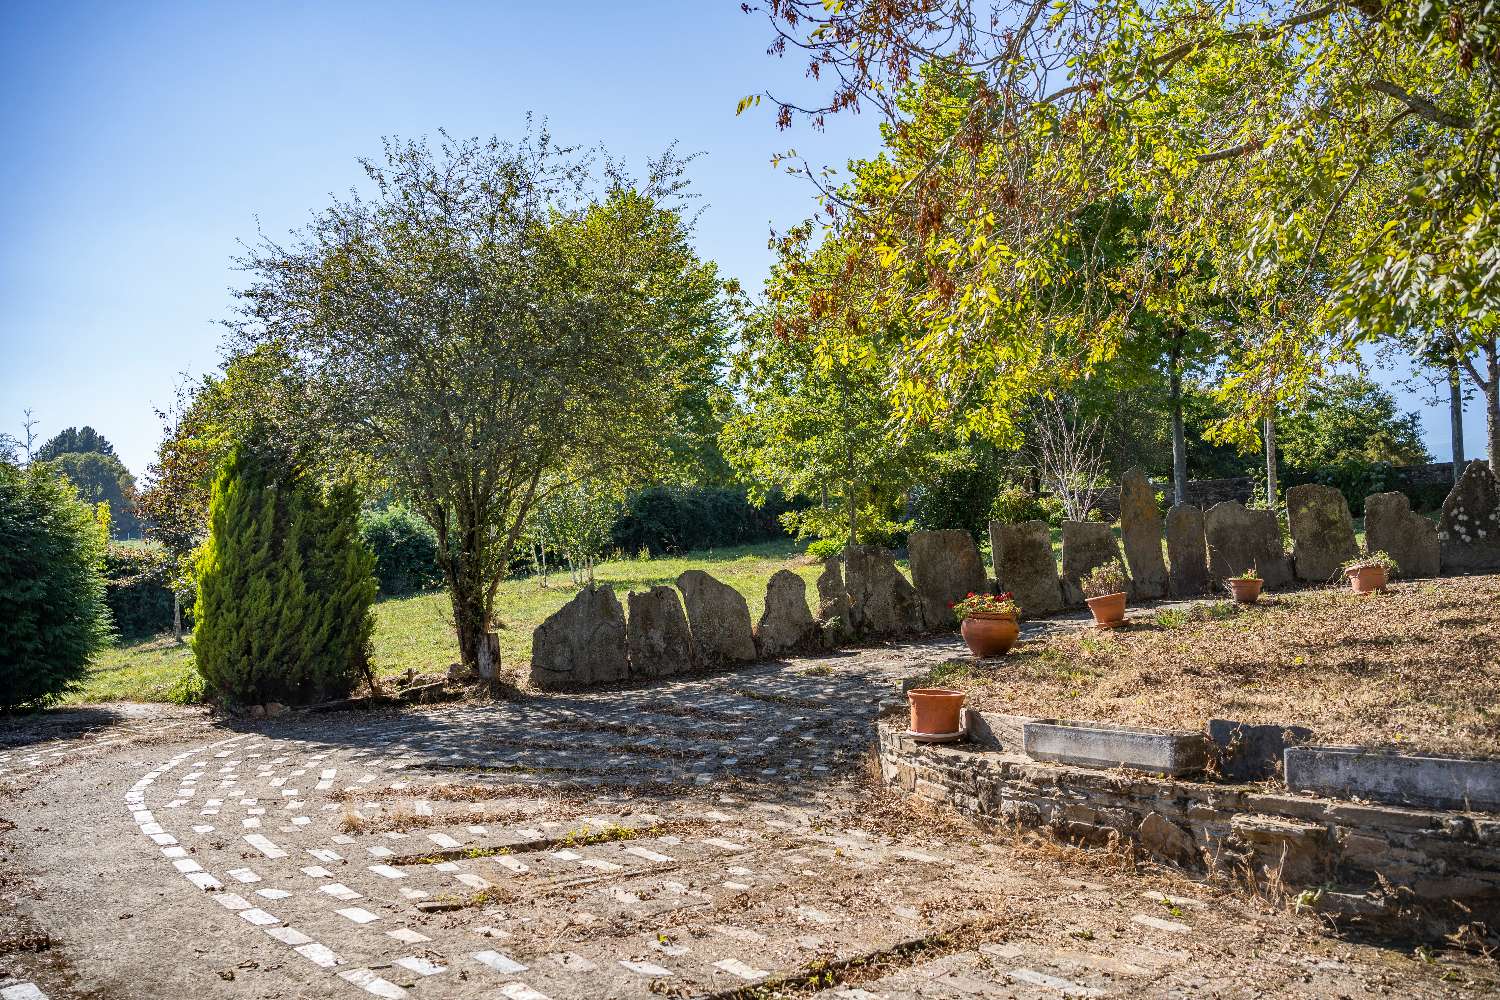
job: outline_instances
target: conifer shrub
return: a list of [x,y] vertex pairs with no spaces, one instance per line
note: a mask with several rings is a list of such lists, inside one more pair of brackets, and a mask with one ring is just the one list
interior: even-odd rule
[[376,588],[374,558],[359,538],[357,502],[348,487],[321,488],[313,479],[263,445],[241,443],[231,453],[217,474],[210,503],[210,534],[197,556],[195,659],[208,689],[235,704],[273,703],[303,704],[348,694],[368,667]]
[[42,462],[27,470],[0,461],[0,712],[45,705],[77,685],[93,656],[108,644],[112,636],[102,571],[109,530],[108,518],[80,500],[76,489]]

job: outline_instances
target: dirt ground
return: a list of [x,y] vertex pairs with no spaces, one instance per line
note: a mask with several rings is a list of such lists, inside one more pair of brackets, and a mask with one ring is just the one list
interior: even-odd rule
[[1500,757],[1500,576],[1488,575],[1392,583],[1387,594],[1357,596],[1345,588],[1323,588],[1268,596],[1255,606],[1238,606],[1228,601],[1174,606],[1133,616],[1128,628],[1055,630],[1020,642],[1005,659],[974,663],[966,657],[941,666],[933,675],[933,682],[964,689],[973,707],[1038,717],[1079,719],[1200,730],[1209,718],[1309,726],[1321,742],[1375,745]]
[[249,724],[190,710],[99,707],[0,723],[0,998],[456,998],[739,997],[1468,997],[1500,994],[1500,973],[1483,956],[1344,938],[1321,920],[1120,856],[987,837],[879,791],[868,778],[873,717],[901,681],[957,654],[956,642],[945,638],[621,691],[410,711],[291,716]]

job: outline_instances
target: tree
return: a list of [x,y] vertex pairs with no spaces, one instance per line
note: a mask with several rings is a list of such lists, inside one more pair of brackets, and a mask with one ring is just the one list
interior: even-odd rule
[[1081,416],[1076,400],[1051,398],[1039,401],[1032,426],[1035,432],[1033,437],[1039,476],[1061,503],[1068,520],[1086,521],[1105,485],[1103,453],[1104,423],[1097,417]]
[[582,482],[549,492],[536,508],[539,538],[545,551],[555,552],[567,561],[574,585],[594,582],[593,571],[595,562],[604,554],[611,540],[611,529],[622,509],[621,499],[617,492],[598,482]]
[[94,656],[109,644],[112,634],[102,571],[107,542],[107,515],[81,501],[75,488],[41,462],[25,470],[0,461],[0,711],[44,705],[78,685]]
[[1283,415],[1277,423],[1277,442],[1288,469],[1308,473],[1331,468],[1382,463],[1399,466],[1427,463],[1432,460],[1423,443],[1421,419],[1416,412],[1399,413],[1394,396],[1379,384],[1359,375],[1338,375],[1323,381],[1301,409]]
[[140,532],[140,523],[136,515],[134,478],[119,459],[112,454],[100,451],[60,452],[47,461],[48,465],[66,477],[77,489],[81,498],[89,504],[106,503],[109,509],[114,538],[136,538]]
[[82,428],[69,427],[54,436],[42,445],[33,456],[35,460],[48,461],[68,453],[96,453],[113,458],[118,458],[110,442],[89,425]]
[[330,462],[358,462],[389,483],[434,528],[464,664],[494,678],[496,593],[528,518],[547,490],[586,480],[626,481],[664,463],[676,403],[699,369],[684,362],[701,349],[703,326],[717,317],[721,288],[712,266],[698,261],[691,247],[691,228],[676,208],[683,193],[683,163],[667,154],[638,182],[573,150],[559,147],[542,131],[516,144],[446,138],[436,151],[424,143],[386,143],[384,163],[362,163],[375,192],[336,201],[286,244],[263,239],[240,263],[250,275],[234,330],[236,350],[273,347],[284,352],[297,385],[294,404],[275,415],[279,424]]
[[359,539],[355,498],[347,485],[324,490],[306,473],[259,439],[235,446],[216,479],[210,506],[210,534],[197,558],[195,661],[208,686],[240,704],[276,701],[297,704],[346,695],[362,675],[367,676],[375,594],[374,557]]
[[908,489],[942,466],[943,441],[920,428],[904,435],[897,432],[894,409],[876,352],[865,342],[850,342],[844,352],[825,351],[827,332],[777,332],[773,319],[762,313],[747,321],[733,371],[743,408],[727,422],[721,440],[723,452],[750,487],[751,500],[763,504],[775,490],[810,502],[810,506],[782,514],[782,522],[800,538],[834,538],[849,544],[883,538],[895,528]]
[[[1234,304],[1250,341],[1226,373],[1233,435],[1251,440],[1268,409],[1298,402],[1324,362],[1360,339],[1440,321],[1456,324],[1482,340],[1500,304],[1500,275],[1489,258],[1500,239],[1500,171],[1495,171],[1500,23],[1480,0],[1401,0],[1385,4],[1332,2],[1297,11],[1270,2],[1209,6],[1183,0],[1145,6],[1133,0],[932,4],[926,0],[775,0],[761,7],[774,27],[773,53],[799,52],[824,94],[799,105],[766,93],[741,101],[741,110],[766,97],[778,105],[778,125],[867,107],[882,115],[886,152],[854,166],[854,183],[836,188],[828,171],[799,166],[817,187],[829,231],[869,250],[860,268],[878,271],[891,293],[884,305],[921,333],[895,376],[914,413],[942,407],[944,381],[1005,359],[1025,360],[1027,343],[1046,342],[1057,324],[1077,335],[1081,370],[1109,363],[1126,329],[1127,305],[1186,259],[1212,263],[1213,289]],[[1162,251],[1116,290],[1114,309],[1055,311],[1051,294],[1072,220],[1091,203],[1123,195],[1150,206],[1148,242]],[[1175,315],[1170,287],[1153,312]]]

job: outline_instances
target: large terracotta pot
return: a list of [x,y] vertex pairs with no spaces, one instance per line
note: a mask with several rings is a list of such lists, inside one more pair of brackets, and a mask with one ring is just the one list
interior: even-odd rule
[[1356,593],[1364,594],[1379,591],[1384,591],[1387,583],[1387,573],[1384,567],[1377,565],[1372,565],[1352,568],[1346,571],[1352,590]]
[[963,692],[937,688],[915,688],[908,691],[912,732],[930,735],[945,735],[960,731],[960,713],[965,697]]
[[1112,628],[1117,627],[1125,622],[1126,593],[1122,592],[1087,599],[1087,603],[1094,616],[1096,625],[1101,628]]
[[1257,602],[1262,590],[1263,580],[1255,578],[1253,579],[1232,579],[1228,581],[1234,599],[1237,603],[1252,604]]
[[969,615],[962,621],[960,631],[972,654],[979,658],[991,658],[1005,655],[1012,647],[1018,638],[1019,630],[1016,618],[1010,615],[988,614]]

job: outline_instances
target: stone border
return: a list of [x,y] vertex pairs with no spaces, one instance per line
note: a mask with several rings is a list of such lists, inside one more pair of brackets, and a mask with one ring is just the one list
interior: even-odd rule
[[[1419,904],[1500,925],[1500,815],[1376,805],[1276,791],[1266,785],[1205,783],[1149,776],[1122,770],[1104,771],[1035,761],[1020,754],[980,749],[972,744],[922,745],[904,736],[899,720],[888,718],[877,723],[878,751],[882,783],[936,805],[947,807],[984,828],[1037,828],[1069,841],[1099,845],[1132,842],[1152,856],[1188,869],[1210,868],[1243,872],[1262,882],[1290,887],[1338,885],[1364,891],[1387,885]],[[991,734],[1014,733],[1014,717],[990,716],[982,721]]]
[[1022,728],[1022,747],[1031,759],[1099,768],[1123,766],[1161,776],[1187,776],[1201,773],[1207,762],[1206,741],[1200,732],[1166,731],[1085,721],[1040,719],[1025,722]]
[[1408,754],[1358,747],[1301,746],[1285,749],[1285,773],[1287,789],[1346,798],[1363,798],[1387,803],[1406,804],[1442,809],[1500,811],[1500,761],[1421,754]]

